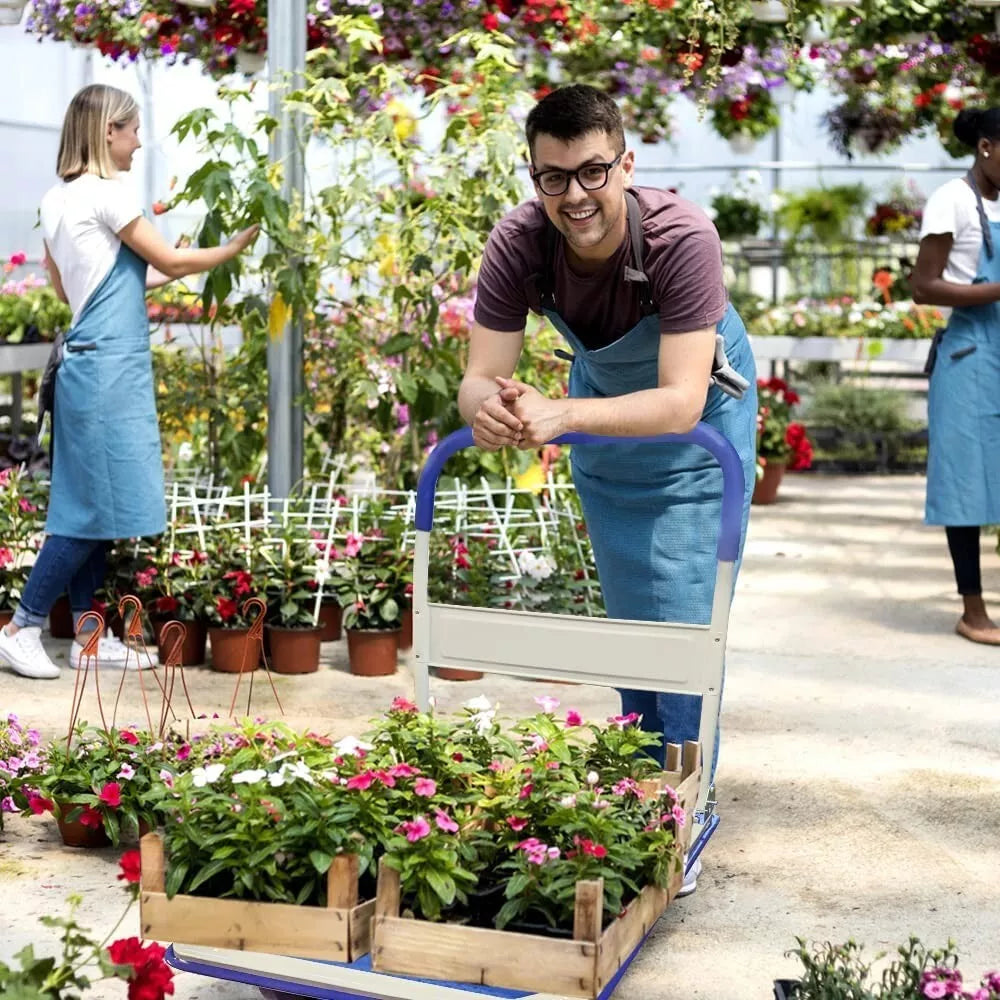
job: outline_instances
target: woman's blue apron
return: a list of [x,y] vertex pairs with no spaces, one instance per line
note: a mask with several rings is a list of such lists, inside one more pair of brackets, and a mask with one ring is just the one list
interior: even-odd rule
[[[1000,523],[1000,302],[986,305],[955,308],[937,347],[928,396],[929,447],[925,522],[932,525],[969,526]],[[1000,222],[988,222],[977,190],[984,240],[975,281],[1000,282]]]
[[[717,561],[716,550],[721,509],[722,473],[714,458],[700,447],[614,443],[573,447],[571,459],[574,482],[580,497],[609,617],[634,620],[703,624],[710,622]],[[588,350],[554,309],[544,311],[575,351],[568,389],[571,397],[610,397],[657,387],[661,335],[658,314],[648,315],[620,339],[598,350]],[[719,325],[730,365],[751,383],[740,401],[711,386],[701,419],[716,428],[733,444],[743,461],[746,484],[740,551],[745,539],[755,475],[757,401],[755,365],[743,321],[731,305]],[[622,711],[642,713],[644,727],[674,742],[698,738],[701,697],[622,690]]]
[[107,540],[155,535],[164,531],[166,524],[161,447],[156,411],[145,294],[147,263],[123,243],[113,266],[86,303],[81,316],[66,336],[63,358],[56,374],[53,419],[53,462],[46,532],[75,538]]

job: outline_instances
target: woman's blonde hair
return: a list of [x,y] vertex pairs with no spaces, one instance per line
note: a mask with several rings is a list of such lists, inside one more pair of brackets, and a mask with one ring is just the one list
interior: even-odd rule
[[107,130],[109,124],[117,128],[125,127],[137,117],[139,109],[135,100],[126,92],[110,86],[95,84],[83,88],[72,98],[63,122],[57,161],[57,174],[63,180],[71,180],[84,173],[91,173],[103,178],[114,177],[116,170],[108,149]]

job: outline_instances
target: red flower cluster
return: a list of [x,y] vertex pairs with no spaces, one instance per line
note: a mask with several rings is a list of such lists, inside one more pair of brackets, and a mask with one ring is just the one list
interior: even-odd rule
[[787,461],[787,470],[803,470],[811,467],[813,456],[813,448],[807,436],[806,429],[802,423],[793,422],[789,424],[786,433],[786,443],[791,447],[791,453]]
[[115,941],[106,948],[110,959],[115,965],[131,967],[128,977],[128,1000],[164,1000],[165,995],[174,993],[173,972],[164,961],[165,949],[154,941],[144,947],[140,938],[132,937]]

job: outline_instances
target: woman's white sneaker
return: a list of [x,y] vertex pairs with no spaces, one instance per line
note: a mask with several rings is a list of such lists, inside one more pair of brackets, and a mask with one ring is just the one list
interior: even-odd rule
[[676,894],[676,898],[682,898],[691,894],[696,891],[697,885],[697,881],[702,869],[702,863],[699,856],[690,868],[685,873],[682,885],[680,889]]
[[[148,652],[144,649],[138,652],[124,643],[112,634],[101,638],[98,643],[98,654],[96,666],[100,669],[115,669],[140,670],[154,667],[159,663],[156,651]],[[82,669],[87,663],[83,645],[75,639],[71,645],[70,664],[76,670]],[[95,666],[92,661],[90,667]]]
[[42,644],[40,627],[22,627],[13,635],[9,634],[5,625],[0,631],[0,660],[6,663],[19,675],[35,679],[54,679],[59,677],[60,669],[51,661]]

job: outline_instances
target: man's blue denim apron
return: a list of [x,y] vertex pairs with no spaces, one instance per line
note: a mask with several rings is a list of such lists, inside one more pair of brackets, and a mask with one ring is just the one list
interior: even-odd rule
[[[699,624],[709,623],[716,568],[716,548],[721,507],[721,471],[713,456],[695,445],[667,446],[614,443],[573,447],[572,472],[593,546],[608,617],[624,619]],[[556,311],[543,310],[574,350],[568,393],[573,397],[610,397],[657,387],[660,334],[658,315],[648,315],[620,339],[600,349],[588,350]],[[755,476],[757,402],[755,364],[742,320],[731,305],[719,325],[731,366],[751,383],[740,401],[711,386],[702,417],[732,443],[743,461],[746,485],[740,551],[742,555]],[[621,690],[623,711],[643,714],[643,728],[663,734],[669,743],[699,738],[701,696]]]
[[114,539],[156,535],[166,530],[162,458],[155,402],[145,294],[147,263],[123,243],[114,265],[87,302],[79,319],[66,336],[63,358],[56,375],[53,420],[53,463],[46,533],[84,539]]

